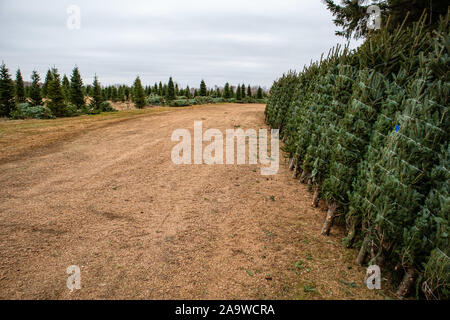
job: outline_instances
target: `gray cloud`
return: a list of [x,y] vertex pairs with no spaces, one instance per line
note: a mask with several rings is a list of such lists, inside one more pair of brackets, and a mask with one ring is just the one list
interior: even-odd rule
[[[335,37],[332,17],[321,2],[317,0],[290,1],[286,0],[274,1],[261,0],[255,1],[217,1],[213,0],[179,1],[170,0],[158,1],[110,1],[106,0],[74,1],[49,1],[1,0],[0,5],[0,59],[4,60],[12,74],[19,65],[25,78],[29,78],[32,70],[37,69],[43,78],[48,67],[55,65],[63,73],[69,74],[75,63],[79,66],[85,82],[90,83],[95,72],[103,84],[131,83],[138,74],[146,85],[158,81],[166,81],[170,75],[181,85],[197,86],[203,77],[209,86],[222,85],[227,81],[235,84],[244,82],[269,87],[276,78],[289,69],[301,69],[313,59],[319,59],[322,52],[326,52],[337,43],[345,43],[344,39]],[[66,25],[68,17],[66,10],[73,3],[81,8],[81,30],[69,30]]]

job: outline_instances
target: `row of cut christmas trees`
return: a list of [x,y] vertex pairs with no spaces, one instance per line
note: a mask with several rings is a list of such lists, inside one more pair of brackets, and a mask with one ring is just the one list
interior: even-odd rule
[[92,114],[115,111],[110,102],[133,102],[137,108],[153,105],[186,106],[198,104],[232,102],[243,103],[264,103],[267,96],[261,87],[253,88],[251,86],[239,85],[235,88],[227,83],[224,88],[208,89],[202,79],[199,89],[192,89],[188,87],[182,89],[170,78],[167,84],[157,83],[153,86],[142,87],[140,77],[136,78],[133,86],[121,85],[102,87],[96,75],[92,84],[84,86],[78,67],[74,67],[70,80],[65,74],[62,80],[57,68],[48,69],[44,83],[40,82],[40,76],[36,71],[32,71],[31,82],[26,86],[19,68],[16,74],[16,80],[12,80],[6,65],[2,63],[0,67],[0,117],[7,117],[15,119],[28,118],[48,118],[74,116],[82,114]]
[[448,100],[450,88],[449,16],[442,17],[438,28],[428,27],[425,15],[412,25],[403,25],[391,33],[387,27],[371,34],[359,48],[353,51],[337,47],[326,57],[304,69],[301,73],[289,72],[276,81],[272,87],[266,109],[266,121],[271,127],[280,129],[285,151],[290,159],[290,170],[314,191],[313,205],[317,207],[320,197],[329,205],[321,233],[328,236],[333,222],[345,224],[348,232],[342,244],[359,250],[357,263],[368,265],[378,265],[384,274],[390,271],[394,283],[398,285],[398,296],[414,295],[431,299],[450,299],[449,221],[450,209],[449,185],[450,177],[450,149],[449,142],[450,124]]

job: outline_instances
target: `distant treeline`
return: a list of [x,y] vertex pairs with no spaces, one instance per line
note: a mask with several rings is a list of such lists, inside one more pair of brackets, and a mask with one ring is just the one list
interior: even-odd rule
[[33,70],[30,81],[26,86],[19,68],[16,73],[15,82],[11,77],[8,69],[3,62],[0,68],[0,117],[6,117],[15,119],[30,118],[49,118],[74,116],[82,114],[94,114],[102,112],[111,112],[116,110],[109,103],[132,102],[138,108],[157,105],[184,106],[198,104],[231,102],[244,103],[264,103],[267,96],[266,92],[260,87],[253,87],[249,85],[232,86],[227,82],[223,88],[216,87],[213,89],[207,88],[206,83],[202,80],[199,88],[181,88],[170,78],[167,84],[160,82],[150,86],[143,86],[138,75],[132,86],[122,85],[102,86],[96,75],[92,84],[84,85],[78,67],[73,69],[70,79],[65,75],[61,78],[57,68],[52,68],[48,70],[43,83],[38,73]]

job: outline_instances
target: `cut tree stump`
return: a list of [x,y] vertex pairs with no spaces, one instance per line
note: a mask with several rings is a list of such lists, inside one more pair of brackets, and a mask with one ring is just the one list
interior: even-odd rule
[[357,229],[355,223],[352,223],[350,229],[350,230],[347,236],[347,242],[346,247],[348,248],[352,248],[355,240],[356,236]]
[[406,297],[409,295],[412,285],[414,284],[417,273],[415,269],[413,268],[408,268],[406,271],[402,281],[400,284],[396,293],[398,297]]
[[295,165],[293,172],[292,178],[296,179],[297,178],[299,173],[297,165]]
[[294,168],[295,164],[294,158],[291,158],[289,161],[289,169],[291,172]]
[[356,262],[359,265],[363,265],[367,254],[367,246],[369,242],[369,238],[367,235],[364,239],[361,247],[357,257]]
[[330,232],[331,227],[333,222],[333,220],[336,214],[337,204],[338,203],[334,202],[330,205],[329,204],[327,215],[321,231],[321,235],[323,235],[328,236]]
[[317,208],[319,203],[319,191],[320,189],[318,185],[316,185],[314,189],[313,199],[312,204],[313,207]]
[[311,174],[305,171],[303,171],[300,179],[300,182],[303,183],[307,182],[311,177]]

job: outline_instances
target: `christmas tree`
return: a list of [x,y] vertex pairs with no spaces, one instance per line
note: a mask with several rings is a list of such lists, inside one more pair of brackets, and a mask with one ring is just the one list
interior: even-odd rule
[[25,91],[24,82],[21,73],[20,69],[18,69],[16,75],[15,88],[15,92],[16,102],[19,103],[24,103],[26,99],[25,95]]
[[175,100],[176,96],[174,85],[172,78],[172,77],[169,78],[168,87],[168,91],[167,98],[170,102],[171,101]]
[[[145,98],[145,93],[140,80],[139,75],[135,80],[133,88],[134,97],[134,101],[137,108],[142,108],[144,107],[146,103]],[[173,88],[173,81],[172,83],[172,90]]]
[[66,110],[64,93],[61,84],[60,76],[56,68],[52,68],[51,72],[51,76],[47,88],[47,98],[50,100],[46,103],[49,108],[56,117],[65,116],[66,114]]
[[199,95],[202,96],[207,96],[207,90],[206,85],[204,80],[201,80],[200,86],[200,90]]
[[67,76],[65,75],[64,75],[62,83],[62,86],[65,99],[66,102],[70,102],[71,98],[70,97],[70,82]]
[[42,105],[41,89],[39,84],[40,80],[39,73],[38,75],[37,71],[33,71],[31,77],[32,82],[29,95],[30,97],[30,101],[32,106],[37,106]]
[[14,93],[14,83],[5,64],[3,62],[0,66],[0,116],[4,117],[8,117],[15,109]]
[[104,98],[101,86],[98,80],[97,75],[96,76],[95,74],[94,79],[92,86],[92,99],[89,106],[90,106],[91,111],[96,112],[100,112],[102,108],[102,103],[105,101]]
[[49,84],[52,80],[53,74],[52,76],[52,71],[49,69],[47,72],[44,82],[43,86],[42,84],[42,89],[41,93],[42,97],[47,98],[48,88]]

